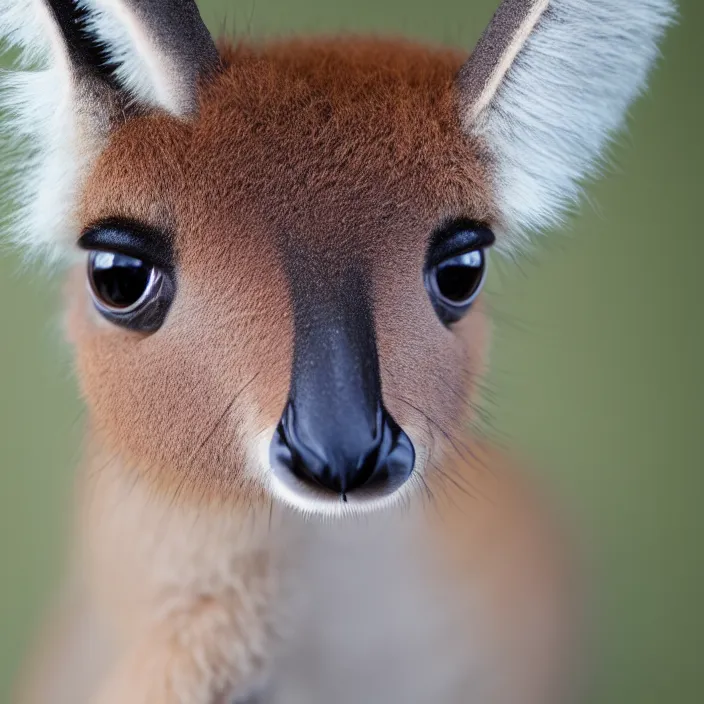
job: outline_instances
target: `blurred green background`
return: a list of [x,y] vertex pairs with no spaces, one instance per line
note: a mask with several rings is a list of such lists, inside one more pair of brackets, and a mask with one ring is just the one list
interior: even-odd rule
[[[691,704],[702,702],[704,623],[700,601],[704,593],[701,504],[704,499],[704,322],[699,309],[704,300],[704,239],[700,232],[704,129],[704,4],[699,0],[681,0],[681,21],[669,36],[649,93],[633,110],[631,129],[614,150],[614,167],[607,179],[589,189],[590,201],[567,229],[545,241],[529,262],[494,267],[491,289],[496,322],[492,381],[498,395],[496,426],[537,459],[585,536],[592,552],[592,572],[598,586],[595,629],[599,639],[588,701],[601,704]],[[77,461],[82,414],[72,377],[69,352],[60,341],[60,282],[47,280],[42,271],[22,270],[19,257],[0,252],[0,702],[8,702],[11,683],[48,598],[60,578],[69,526],[73,468]],[[498,0],[358,0],[350,4],[324,0],[204,0],[200,3],[206,20],[215,33],[225,25],[239,34],[265,35],[309,32],[366,31],[408,35],[470,48],[491,15]]]

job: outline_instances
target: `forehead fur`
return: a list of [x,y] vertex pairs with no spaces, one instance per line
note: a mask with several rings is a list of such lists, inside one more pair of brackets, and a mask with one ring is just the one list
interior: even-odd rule
[[[113,138],[89,185],[87,218],[121,214],[152,219],[144,210],[154,208],[154,189],[164,189],[163,206],[177,209],[194,196],[177,189],[177,183],[187,184],[212,211],[231,203],[245,216],[251,208],[275,218],[306,227],[343,214],[360,227],[405,208],[434,220],[462,216],[486,221],[492,215],[485,168],[478,147],[462,134],[453,83],[464,56],[450,50],[433,50],[404,41],[339,39],[277,42],[262,46],[221,44],[222,71],[202,92],[199,117],[187,124],[161,116],[130,120]],[[124,168],[127,162],[141,164],[138,170]]]

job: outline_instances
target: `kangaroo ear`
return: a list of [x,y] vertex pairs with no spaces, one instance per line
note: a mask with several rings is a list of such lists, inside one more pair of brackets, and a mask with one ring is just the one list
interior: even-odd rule
[[194,111],[197,105],[196,90],[199,79],[214,70],[218,62],[218,55],[212,39],[200,16],[194,0],[79,0],[87,15],[86,26],[101,43],[114,66],[117,81],[143,102],[161,107],[176,115],[183,115]]
[[524,245],[530,233],[556,225],[579,198],[581,182],[596,172],[610,140],[623,125],[628,107],[644,87],[650,69],[658,54],[657,44],[674,15],[674,0],[504,0],[457,79],[462,123],[466,132],[479,138],[489,152],[497,204],[500,214],[504,249]]
[[112,129],[132,114],[158,108],[178,117],[187,117],[196,111],[198,82],[218,65],[218,54],[193,0],[0,0],[0,37],[19,50],[15,66],[1,76],[5,144],[12,147],[4,159],[9,168],[3,190],[10,197],[13,216],[9,231],[13,240],[32,249],[46,249],[52,255],[61,254],[61,245],[72,241],[77,235],[74,217],[76,195],[86,171],[102,149]]

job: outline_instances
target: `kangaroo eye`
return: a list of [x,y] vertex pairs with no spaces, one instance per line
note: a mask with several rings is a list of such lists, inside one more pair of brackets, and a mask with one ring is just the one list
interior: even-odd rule
[[156,268],[138,259],[118,253],[97,251],[91,253],[89,257],[88,275],[92,293],[98,305],[114,313],[124,313],[132,310],[140,305],[158,285],[160,274]]
[[485,273],[485,258],[483,250],[477,250],[453,257],[439,264],[434,271],[435,285],[438,295],[446,304],[464,306],[468,305],[473,301],[480,289]]
[[89,253],[88,266],[88,275],[89,289],[96,308],[105,318],[118,325],[143,332],[153,332],[161,326],[171,300],[172,287],[169,285],[167,275],[159,268],[143,260],[117,252],[101,251],[93,251]]
[[79,246],[89,251],[87,268],[88,288],[95,307],[107,320],[122,327],[143,332],[153,332],[160,328],[164,321],[175,294],[173,257],[168,239],[159,233],[134,223],[108,221],[85,232],[78,241]]
[[469,309],[479,293],[485,280],[487,267],[485,247],[493,243],[493,236],[486,228],[474,227],[468,228],[461,223],[437,234],[431,246],[425,276],[426,288],[439,318],[447,325],[458,321]]

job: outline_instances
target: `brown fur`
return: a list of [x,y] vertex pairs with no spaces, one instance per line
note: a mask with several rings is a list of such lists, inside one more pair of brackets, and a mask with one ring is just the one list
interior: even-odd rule
[[[491,219],[490,197],[478,152],[462,135],[454,103],[453,80],[462,58],[448,51],[433,53],[411,44],[337,40],[328,42],[276,44],[264,51],[246,47],[225,49],[223,73],[203,92],[200,118],[190,124],[155,115],[131,121],[115,134],[88,181],[81,218],[85,226],[109,216],[125,216],[172,231],[179,260],[179,295],[161,334],[143,339],[87,319],[85,296],[76,297],[70,332],[77,345],[79,373],[98,433],[134,467],[180,488],[236,501],[256,489],[240,469],[253,437],[277,422],[288,392],[292,328],[286,281],[274,242],[281,236],[315,249],[323,267],[343,267],[350,254],[361,255],[373,281],[383,385],[390,410],[401,424],[420,406],[441,424],[460,417],[466,399],[448,396],[445,386],[461,390],[482,367],[482,315],[473,312],[452,335],[441,326],[428,300],[421,276],[428,238],[445,220],[462,215],[483,222]],[[240,389],[242,394],[220,424],[217,420]]]
[[[69,286],[71,338],[76,347],[78,374],[91,417],[91,440],[87,454],[80,545],[92,596],[85,606],[99,615],[114,655],[105,657],[106,677],[96,704],[224,704],[276,678],[275,655],[294,646],[286,635],[300,586],[307,583],[297,558],[308,550],[323,555],[314,529],[277,507],[270,518],[268,486],[256,459],[256,447],[278,421],[288,393],[292,345],[291,303],[276,238],[306,244],[322,267],[341,270],[352,253],[362,261],[371,280],[385,404],[413,439],[423,460],[407,514],[391,513],[390,521],[410,522],[428,543],[413,559],[444,559],[436,580],[475,592],[485,626],[476,632],[459,616],[452,621],[470,644],[491,654],[484,676],[497,687],[489,697],[467,692],[456,701],[544,704],[555,695],[564,605],[555,597],[561,568],[553,553],[552,535],[500,456],[465,437],[473,388],[484,367],[487,325],[481,303],[450,332],[440,324],[428,299],[421,274],[430,234],[446,220],[460,216],[491,223],[494,210],[481,149],[462,135],[453,83],[463,56],[401,42],[338,40],[222,47],[223,71],[201,91],[201,114],[189,123],[154,114],[129,120],[114,135],[88,179],[80,211],[84,227],[106,217],[127,216],[172,232],[178,261],[178,293],[164,327],[154,336],[135,335],[101,321],[91,308],[79,270]],[[65,700],[45,681],[54,702],[78,704],[69,692]],[[428,611],[454,606],[429,600]],[[431,492],[441,520],[426,503]],[[525,607],[516,609],[516,589]]]

